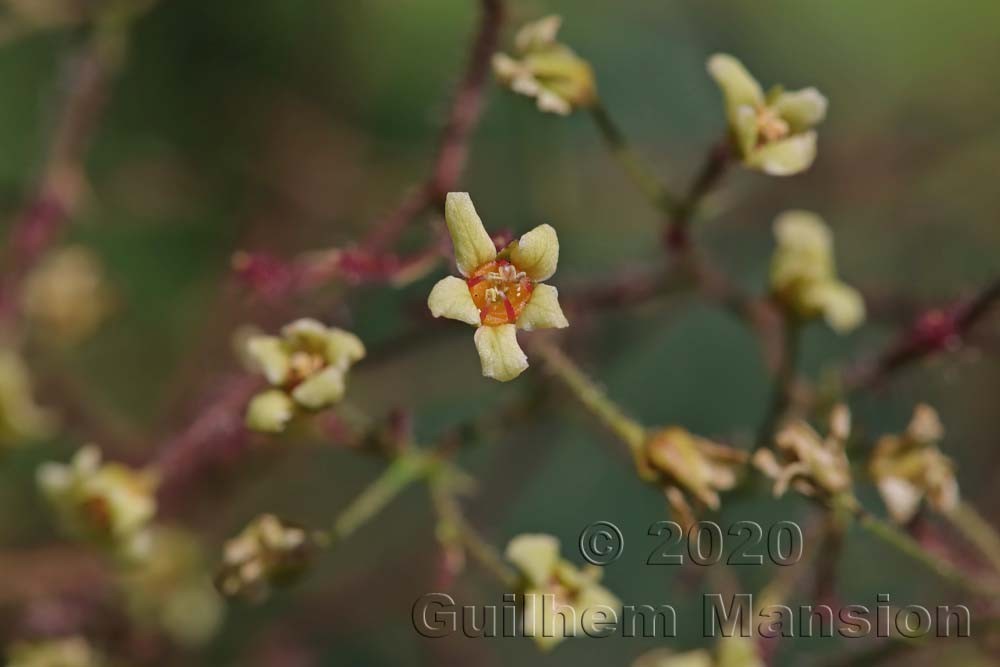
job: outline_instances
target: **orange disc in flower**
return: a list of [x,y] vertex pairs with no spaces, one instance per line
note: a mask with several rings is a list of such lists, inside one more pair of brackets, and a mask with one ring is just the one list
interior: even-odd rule
[[531,280],[513,264],[506,260],[495,260],[480,267],[466,280],[474,302],[480,313],[480,318],[483,325],[492,326],[515,323],[529,300],[534,286]]

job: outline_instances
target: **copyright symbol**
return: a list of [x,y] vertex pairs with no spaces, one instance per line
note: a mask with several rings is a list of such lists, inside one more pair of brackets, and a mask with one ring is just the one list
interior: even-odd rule
[[594,565],[605,566],[617,560],[622,554],[624,544],[622,532],[615,524],[605,521],[599,521],[585,527],[580,535],[579,546],[581,554],[585,560]]

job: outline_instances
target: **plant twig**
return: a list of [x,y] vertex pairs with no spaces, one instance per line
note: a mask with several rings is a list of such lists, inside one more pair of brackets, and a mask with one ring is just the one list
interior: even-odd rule
[[944,513],[944,517],[972,544],[987,558],[997,575],[1000,575],[1000,536],[995,528],[968,502],[961,502],[955,510]]
[[758,430],[754,445],[755,448],[766,447],[772,442],[775,432],[791,405],[799,360],[799,353],[802,325],[794,316],[785,314],[782,334],[782,347],[776,371],[774,375],[769,406],[765,417]]

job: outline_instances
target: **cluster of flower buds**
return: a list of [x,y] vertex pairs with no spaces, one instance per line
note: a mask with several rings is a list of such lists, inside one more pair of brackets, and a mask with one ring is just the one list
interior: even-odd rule
[[755,638],[745,637],[736,634],[732,636],[724,636],[717,642],[714,653],[707,649],[702,649],[680,653],[675,653],[668,649],[657,649],[642,655],[633,663],[632,667],[764,667],[766,663],[761,656]]
[[516,331],[567,327],[568,323],[560,307],[557,288],[543,283],[556,272],[559,255],[559,241],[555,230],[547,223],[536,227],[498,252],[467,193],[449,193],[446,202],[446,222],[452,239],[457,266],[462,278],[450,276],[439,281],[429,294],[428,305],[434,317],[444,317],[464,322],[477,328],[474,338],[481,362],[483,375],[501,381],[513,380],[528,367],[527,358],[517,341]]
[[808,169],[814,161],[817,150],[817,136],[813,128],[824,120],[827,108],[827,99],[817,90],[811,87],[796,91],[784,91],[780,86],[772,88],[766,95],[759,83],[736,58],[726,54],[715,54],[708,61],[708,70],[719,86],[725,99],[727,117],[734,146],[746,167],[776,176],[794,175]]
[[43,494],[59,516],[64,528],[74,535],[115,551],[124,557],[135,558],[144,550],[148,527],[156,512],[156,500],[157,474],[151,470],[137,470],[118,463],[102,463],[100,450],[95,445],[87,445],[78,451],[69,464],[51,463],[42,464],[38,472],[38,484]]
[[906,431],[898,435],[886,435],[879,439],[871,459],[869,469],[892,519],[901,525],[909,522],[915,515],[924,498],[933,509],[943,513],[952,512],[959,504],[959,488],[954,472],[954,465],[939,449],[938,444],[944,436],[944,430],[937,413],[932,407],[922,404],[916,407]]
[[48,343],[67,346],[81,342],[93,334],[113,308],[114,298],[105,278],[100,261],[93,252],[82,246],[68,246],[48,254],[42,262],[26,279],[21,297],[23,312],[39,338]]
[[556,40],[562,21],[561,17],[553,15],[525,25],[518,32],[515,39],[516,58],[500,53],[493,55],[493,68],[500,82],[514,92],[535,99],[539,110],[566,116],[576,109],[592,107],[597,101],[595,76],[589,63],[581,58],[569,47]]
[[33,383],[28,368],[18,353],[9,347],[0,347],[0,446],[11,447],[19,445],[27,441],[44,439],[52,434],[55,426],[55,416],[35,403],[33,396]]
[[770,279],[772,294],[793,316],[804,320],[822,316],[835,331],[842,333],[852,330],[863,322],[865,314],[864,302],[859,292],[838,279],[834,258],[832,233],[819,215],[804,211],[787,211],[776,219],[774,229],[777,245],[771,264]]
[[[596,631],[592,617],[597,609],[611,609],[615,615],[621,611],[621,603],[615,595],[600,585],[601,569],[592,565],[581,569],[560,557],[560,544],[556,537],[545,534],[523,534],[512,539],[507,546],[505,556],[516,567],[521,577],[519,592],[524,595],[524,613],[523,622],[525,634],[534,638],[540,649],[550,650],[567,637]],[[564,615],[558,611],[567,606],[573,613]]]
[[222,621],[224,612],[222,601],[215,589],[201,546],[193,534],[178,527],[154,525],[150,529],[136,560],[118,573],[119,587],[123,594],[129,614],[140,623],[156,627],[180,645],[194,647],[202,645],[214,636]]
[[748,456],[743,452],[695,435],[680,427],[669,427],[652,433],[647,439],[644,448],[644,458],[639,461],[640,475],[651,480],[657,480],[664,484],[669,502],[685,524],[693,520],[693,514],[685,496],[685,491],[706,507],[716,510],[720,507],[719,492],[731,489],[736,483],[739,471],[746,462]]
[[771,449],[759,449],[753,457],[753,464],[774,481],[774,496],[782,496],[790,486],[804,495],[825,499],[837,498],[851,493],[852,483],[849,462],[845,450],[851,428],[851,418],[848,408],[842,404],[834,407],[830,414],[828,435],[824,439],[804,421],[795,421],[778,430],[776,441],[779,458]]
[[287,522],[271,514],[264,514],[253,520],[239,535],[227,541],[224,546],[221,570],[216,579],[217,588],[226,597],[240,597],[253,601],[260,601],[268,596],[273,587],[285,586],[295,582],[307,569],[315,552],[316,543],[304,527]]
[[7,667],[105,667],[108,663],[84,638],[76,636],[30,642],[19,642],[11,646],[8,652],[6,663]]
[[246,343],[246,352],[256,369],[263,374],[272,388],[255,396],[249,404],[246,417],[247,427],[257,431],[275,433],[283,431],[291,419],[301,410],[316,411],[330,406],[341,400],[346,390],[346,379],[350,367],[365,356],[365,347],[357,336],[342,329],[326,326],[315,320],[306,318],[297,320],[283,327],[280,336],[257,335],[249,337]]

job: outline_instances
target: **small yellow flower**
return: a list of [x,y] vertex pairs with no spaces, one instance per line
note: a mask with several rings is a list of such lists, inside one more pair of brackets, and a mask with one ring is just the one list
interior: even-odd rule
[[28,368],[20,356],[10,347],[0,347],[0,445],[16,446],[26,441],[43,439],[50,436],[54,432],[56,420],[52,413],[40,407],[34,402],[32,380]]
[[46,463],[39,468],[37,478],[41,491],[59,515],[66,529],[79,537],[91,540],[103,546],[120,548],[131,556],[156,512],[156,497],[157,475],[149,470],[136,470],[117,463],[102,463],[100,450],[95,445],[88,445],[78,450],[69,464]]
[[303,527],[286,522],[270,513],[256,518],[236,537],[227,541],[224,547],[222,568],[215,581],[219,591],[228,597],[243,597],[253,601],[263,600],[269,593],[272,587],[291,584],[305,572],[311,560],[315,544]]
[[681,490],[691,494],[702,504],[714,510],[719,509],[720,501],[719,492],[733,488],[737,480],[737,475],[747,458],[745,453],[694,435],[682,428],[669,427],[651,434],[645,445],[645,467],[659,477],[666,486],[668,499],[685,524],[692,520],[692,512]]
[[[533,637],[541,650],[551,650],[566,637],[577,636],[581,633],[594,633],[597,629],[594,621],[598,611],[610,609],[616,619],[622,610],[621,602],[615,595],[599,584],[601,569],[593,565],[580,569],[559,557],[559,541],[554,536],[543,534],[523,534],[512,539],[507,546],[505,556],[516,567],[522,578],[520,591],[525,597],[523,625],[525,635]],[[576,622],[574,626],[564,626],[564,616],[556,612],[563,606],[571,608],[574,612],[566,623]]]
[[809,168],[815,159],[817,138],[814,127],[823,121],[828,106],[827,99],[817,90],[811,87],[796,91],[785,91],[777,86],[766,95],[758,82],[735,57],[725,54],[715,54],[708,61],[708,70],[723,92],[728,121],[735,146],[747,167],[775,176],[785,176],[799,173]]
[[822,219],[817,215],[806,211],[792,210],[782,214],[775,220],[774,229],[777,247],[771,261],[770,280],[772,293],[781,304],[797,317],[807,320],[821,315],[836,332],[845,333],[856,328],[864,321],[865,313],[864,301],[858,291],[837,278],[834,259],[832,234]]
[[493,69],[500,82],[515,93],[535,98],[539,110],[566,116],[575,109],[593,106],[597,100],[596,83],[592,67],[567,46],[557,41],[557,35],[562,23],[561,17],[553,15],[523,26],[516,36],[515,43],[516,58],[500,53],[493,55]]
[[781,460],[769,449],[758,450],[753,458],[754,465],[774,481],[774,496],[782,496],[790,485],[804,495],[815,497],[836,497],[850,492],[852,483],[849,463],[845,449],[850,433],[850,413],[846,406],[838,405],[831,411],[828,436],[824,439],[806,423],[800,420],[791,423],[779,430],[776,441]]
[[19,642],[12,645],[7,654],[7,667],[103,667],[109,663],[82,637],[75,636],[32,642]]
[[69,246],[50,253],[38,267],[27,277],[22,294],[22,301],[24,313],[43,340],[57,344],[70,345],[80,342],[94,333],[112,309],[114,299],[105,279],[100,261],[94,253],[82,246]]
[[340,328],[328,327],[313,319],[299,319],[282,328],[281,336],[253,335],[246,340],[246,353],[255,368],[264,375],[273,388],[256,395],[249,404],[246,419],[247,427],[264,432],[281,432],[299,409],[314,411],[328,407],[341,400],[345,392],[347,374],[351,366],[365,356],[365,347],[357,336]]
[[870,470],[892,519],[899,524],[908,523],[916,514],[922,499],[926,498],[929,505],[939,512],[946,513],[953,511],[959,503],[959,489],[952,462],[940,451],[938,444],[945,433],[936,411],[928,405],[922,404],[916,407],[908,428],[903,434],[882,436],[877,444],[870,463]]
[[212,637],[220,626],[224,611],[222,601],[215,589],[200,545],[192,534],[179,528],[156,525],[151,528],[141,554],[132,567],[125,568],[120,574],[119,581],[129,613],[135,620],[158,627],[175,641],[184,646],[200,646]]
[[447,317],[478,327],[474,339],[481,360],[483,375],[501,381],[513,380],[528,367],[527,359],[516,339],[516,329],[562,328],[569,325],[559,305],[557,288],[543,283],[555,273],[559,255],[559,243],[555,230],[545,223],[528,232],[498,253],[467,193],[449,193],[446,202],[446,221],[453,242],[457,267],[464,279],[450,276],[439,281],[429,294],[428,305],[434,317]]

